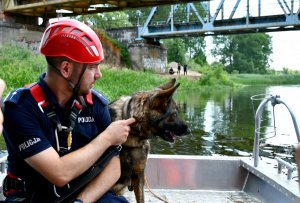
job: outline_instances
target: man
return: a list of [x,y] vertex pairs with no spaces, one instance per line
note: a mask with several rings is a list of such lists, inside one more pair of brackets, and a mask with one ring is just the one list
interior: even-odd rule
[[2,106],[2,95],[4,91],[5,87],[5,83],[4,81],[0,79],[0,134],[2,133],[3,125],[3,116],[1,108]]
[[[8,174],[5,179],[3,188],[7,201],[22,202],[53,202],[56,198],[61,196],[73,186],[70,182],[86,172],[98,159],[102,157],[106,150],[114,146],[122,144],[126,141],[130,129],[129,125],[135,121],[133,118],[112,122],[108,111],[106,99],[92,88],[96,80],[102,76],[98,65],[103,59],[103,50],[99,39],[95,32],[85,24],[75,20],[60,20],[49,25],[43,35],[40,46],[40,51],[46,58],[48,64],[46,73],[41,75],[37,84],[15,90],[6,98],[4,116],[5,117],[3,134],[6,142],[8,153]],[[120,202],[126,202],[125,198],[115,196],[108,191],[120,176],[120,162],[118,156],[113,156],[102,171],[77,194],[75,202],[111,202],[113,198]]]
[[187,64],[184,64],[184,68],[183,66],[184,71],[184,75],[187,75]]

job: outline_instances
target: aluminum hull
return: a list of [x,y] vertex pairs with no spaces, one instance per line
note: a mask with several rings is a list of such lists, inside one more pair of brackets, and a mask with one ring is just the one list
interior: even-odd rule
[[[292,172],[292,177],[289,181],[283,169],[279,175],[277,165],[277,160],[264,158],[260,160],[259,166],[253,167],[253,159],[250,157],[231,157],[223,156],[217,157],[211,156],[154,155],[150,155],[148,161],[146,171],[145,202],[163,202],[157,198],[160,198],[170,203],[207,202],[246,202],[285,203],[300,203],[300,195],[298,181],[298,175],[296,171]],[[134,193],[128,191],[124,194],[131,202],[135,202]]]

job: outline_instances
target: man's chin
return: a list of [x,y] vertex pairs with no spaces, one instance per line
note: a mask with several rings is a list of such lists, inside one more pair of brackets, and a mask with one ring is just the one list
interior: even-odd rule
[[85,91],[82,91],[78,94],[81,96],[85,96],[89,94],[90,92],[91,94],[91,89],[93,88],[89,89]]

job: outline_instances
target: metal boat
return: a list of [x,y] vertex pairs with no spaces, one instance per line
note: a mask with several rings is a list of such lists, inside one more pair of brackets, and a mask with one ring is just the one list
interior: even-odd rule
[[[175,203],[226,203],[291,203],[300,203],[300,195],[298,175],[295,164],[289,163],[278,157],[273,159],[259,156],[260,131],[260,125],[262,113],[265,106],[270,103],[273,105],[282,104],[287,107],[291,115],[294,125],[298,141],[300,141],[299,130],[295,116],[288,106],[277,96],[271,96],[264,98],[256,111],[255,120],[255,125],[253,153],[252,157],[209,156],[169,155],[162,155],[150,154],[148,160],[145,177],[145,203],[158,203],[162,202]],[[131,202],[135,202],[134,192],[127,191],[124,196]],[[2,153],[2,158],[0,159],[2,172],[5,173],[5,168],[6,154]],[[0,177],[4,177],[3,173]]]

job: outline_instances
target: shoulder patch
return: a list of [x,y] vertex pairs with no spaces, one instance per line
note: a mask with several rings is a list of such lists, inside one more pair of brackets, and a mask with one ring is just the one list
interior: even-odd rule
[[19,101],[19,100],[23,94],[23,93],[27,91],[29,92],[29,88],[25,87],[23,88],[21,88],[13,90],[5,99],[4,102],[9,102],[17,104]]
[[100,101],[102,101],[100,102],[104,105],[108,105],[108,101],[105,97],[104,95],[103,95],[99,92],[94,89],[90,90],[92,91],[92,95],[96,97],[94,98],[96,98]]

